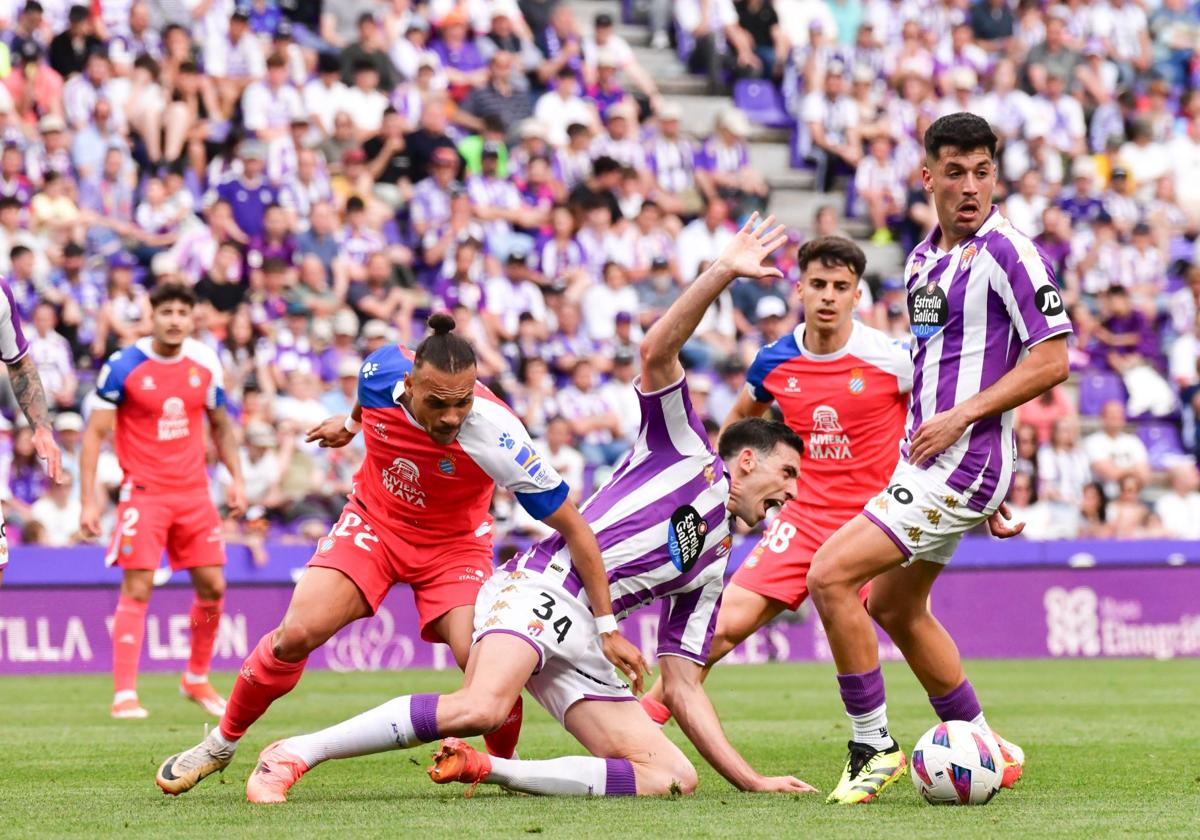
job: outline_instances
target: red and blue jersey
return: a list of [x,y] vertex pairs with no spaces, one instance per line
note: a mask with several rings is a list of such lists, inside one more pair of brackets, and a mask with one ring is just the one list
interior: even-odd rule
[[533,446],[528,433],[513,412],[484,386],[476,383],[474,403],[453,444],[437,444],[400,402],[405,375],[412,370],[412,352],[394,344],[373,352],[360,368],[358,394],[367,454],[356,476],[353,494],[377,523],[415,544],[440,544],[466,534],[485,535],[491,528],[490,506],[496,483],[507,488],[533,517],[541,520],[555,512],[567,497],[569,486]]
[[847,343],[835,353],[817,355],[803,348],[804,325],[759,351],[747,374],[747,384],[756,402],[778,402],[786,424],[802,437],[806,447],[797,500],[785,506],[782,516],[822,516],[822,511],[834,511],[838,526],[886,485],[898,460],[912,379],[912,366],[908,346],[856,321]]
[[155,354],[149,337],[111,355],[99,374],[93,407],[116,410],[115,450],[127,484],[137,489],[172,493],[205,489],[208,484],[204,424],[205,412],[226,405],[222,370],[215,352],[194,339],[186,339],[177,356],[165,357]]

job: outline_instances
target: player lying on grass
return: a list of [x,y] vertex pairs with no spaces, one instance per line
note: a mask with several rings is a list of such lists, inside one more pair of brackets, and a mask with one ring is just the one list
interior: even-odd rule
[[[606,661],[597,635],[615,626],[612,617],[596,618],[576,572],[568,566],[562,538],[550,537],[508,563],[481,590],[475,613],[475,639],[462,688],[451,694],[402,696],[324,731],[279,741],[265,749],[246,787],[252,802],[282,802],[299,777],[322,761],[415,746],[446,738],[429,773],[435,781],[495,784],[526,793],[572,795],[656,795],[694,792],[698,774],[685,756],[646,715],[634,695]],[[637,385],[642,415],[638,442],[610,479],[583,507],[583,516],[598,536],[618,617],[660,600],[659,647],[666,701],[687,737],[716,770],[742,791],[811,792],[811,787],[790,776],[766,777],[750,766],[728,741],[699,679],[711,645],[731,540],[731,515],[755,525],[772,509],[795,497],[803,443],[786,425],[752,417],[730,427],[721,438],[718,455],[710,449],[702,423],[692,409],[678,353],[710,305],[735,277],[779,276],[761,262],[784,241],[783,228],[770,229],[771,219],[755,227],[755,214],[716,261],[681,296],[647,334],[641,348],[643,367]],[[494,731],[524,687],[593,755],[540,761],[489,759],[458,738]]]
[[[840,526],[851,520],[888,480],[897,463],[912,382],[912,362],[908,346],[854,319],[867,259],[859,247],[843,237],[825,237],[810,241],[799,250],[800,290],[805,319],[791,334],[761,349],[747,373],[747,387],[724,422],[726,427],[742,418],[763,416],[774,402],[779,405],[785,423],[806,441],[806,457],[797,499],[787,503],[726,587],[705,677],[713,664],[785,610],[796,610],[808,596],[807,577],[814,553]],[[657,682],[641,702],[655,722],[665,723],[671,715],[662,702],[662,684]],[[988,522],[997,536],[1009,536],[998,516]]]
[[[889,731],[873,617],[899,647],[942,720],[965,720],[987,727],[979,701],[964,672],[955,642],[930,611],[930,591],[965,533],[996,514],[1009,489],[1015,461],[1013,409],[1063,381],[1068,375],[1067,340],[1071,327],[1050,266],[1029,238],[1013,228],[991,203],[996,180],[996,137],[985,120],[965,112],[938,118],[925,134],[924,187],[931,195],[941,224],[914,250],[905,268],[913,339],[914,380],[901,459],[880,492],[817,551],[807,579],[836,663],[841,696],[854,727],[847,764],[828,801],[847,804],[869,801],[905,770],[905,758]],[[1004,784],[1010,787],[1021,774],[1023,755],[1017,746],[997,737],[1005,761]],[[870,580],[871,615],[864,610],[857,593]]]
[[[398,346],[383,347],[367,358],[360,371],[357,402],[350,417],[331,418],[310,432],[308,439],[343,447],[361,427],[365,436],[366,455],[340,519],[319,545],[299,582],[280,626],[263,637],[242,667],[220,726],[196,747],[166,759],[155,778],[165,793],[180,794],[231,762],[238,740],[274,701],[298,683],[309,654],[349,622],[372,615],[396,582],[411,584],[425,641],[448,643],[461,667],[466,665],[475,624],[474,607],[479,591],[493,572],[490,503],[497,481],[512,491],[528,512],[555,528],[567,549],[562,562],[578,575],[601,617],[613,613],[596,538],[568,497],[568,487],[555,470],[536,453],[522,424],[489,390],[477,382],[475,356],[471,345],[453,332],[454,320],[438,313],[429,318],[430,333],[412,353]],[[519,697],[514,696],[488,746],[498,756],[512,755],[520,725]],[[636,674],[645,664],[638,650],[615,631],[603,638],[604,655],[626,673]]]

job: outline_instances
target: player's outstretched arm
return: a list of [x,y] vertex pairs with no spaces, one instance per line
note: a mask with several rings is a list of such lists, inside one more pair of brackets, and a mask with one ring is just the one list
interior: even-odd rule
[[920,465],[937,456],[961,438],[968,426],[980,420],[1020,406],[1067,379],[1069,370],[1066,335],[1058,335],[1035,345],[1024,359],[992,385],[952,408],[934,415],[920,425],[913,436],[909,452],[909,463]]
[[685,343],[693,334],[709,307],[735,278],[783,277],[778,268],[763,266],[763,260],[787,240],[783,225],[773,228],[774,216],[760,222],[758,213],[754,213],[716,260],[683,293],[645,335],[641,347],[642,364],[641,390],[648,393],[666,388],[679,380],[683,372],[678,356]]
[[361,427],[362,408],[356,400],[349,415],[335,415],[325,419],[319,424],[309,429],[306,434],[306,442],[319,442],[320,448],[338,448],[343,447],[350,443]]
[[61,483],[63,476],[61,454],[50,425],[49,410],[40,376],[32,357],[27,353],[14,363],[7,365],[8,372],[13,392],[33,431],[33,442],[36,454],[45,462],[48,475],[53,483]]
[[90,537],[98,537],[101,533],[100,517],[101,513],[96,491],[96,472],[99,455],[102,443],[111,433],[115,425],[116,415],[115,408],[104,407],[94,402],[86,425],[81,444],[80,457],[80,470],[81,532]]
[[573,503],[565,500],[555,512],[541,520],[562,535],[570,553],[572,565],[582,579],[597,626],[606,658],[630,680],[635,692],[641,694],[643,687],[643,674],[649,674],[649,668],[638,648],[623,637],[616,626],[607,574],[595,534]]
[[230,517],[239,518],[245,513],[247,505],[244,482],[237,439],[233,423],[224,405],[207,411],[217,455],[231,475],[232,480],[226,492],[226,504]]
[[757,772],[728,741],[715,710],[701,683],[701,666],[693,661],[677,656],[662,656],[659,661],[664,692],[664,701],[681,729],[709,764],[738,789],[747,792],[778,792],[787,793],[816,792],[815,788],[791,776],[767,777]]
[[762,417],[766,414],[770,407],[771,403],[758,402],[754,397],[747,385],[738,396],[733,406],[724,420],[722,426],[722,432],[732,424],[743,419]]

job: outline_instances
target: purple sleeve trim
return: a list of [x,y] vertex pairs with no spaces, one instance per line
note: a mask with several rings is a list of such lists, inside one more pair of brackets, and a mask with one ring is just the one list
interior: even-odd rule
[[707,656],[703,656],[685,650],[681,647],[677,645],[671,645],[669,646],[660,646],[656,652],[656,657],[662,658],[666,656],[673,656],[689,660],[702,667],[707,666]]
[[899,537],[886,525],[874,515],[864,509],[861,514],[882,530],[893,542],[901,551],[906,558],[912,557],[912,553]]
[[538,663],[533,673],[536,674],[540,672],[544,664],[544,654],[542,648],[533,639],[526,635],[514,630],[502,628],[496,628],[487,630],[479,634],[475,642],[477,644],[484,637],[491,634],[505,634],[513,636],[525,642],[531,646],[538,655]]
[[1069,323],[1059,325],[1044,332],[1036,334],[1031,333],[1023,345],[1027,350],[1045,341],[1060,335],[1069,335],[1073,333],[1073,326]]
[[607,696],[588,694],[584,694],[580,699],[583,701],[606,702],[619,702],[634,701],[638,699],[631,694],[624,696]]

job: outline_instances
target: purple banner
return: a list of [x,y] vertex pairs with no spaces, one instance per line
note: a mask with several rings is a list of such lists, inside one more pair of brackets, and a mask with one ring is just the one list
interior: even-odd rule
[[[1200,568],[1200,542],[1156,540],[1150,541],[1062,541],[1038,543],[1022,540],[1000,541],[987,537],[969,536],[964,539],[952,565],[954,570],[982,568],[1075,568],[1129,566],[1188,566]],[[118,568],[105,568],[103,561],[104,549],[96,546],[83,546],[65,549],[23,546],[16,546],[4,575],[4,587],[118,585],[122,575]],[[312,555],[313,545],[300,543],[271,542],[266,545],[264,565],[256,565],[244,545],[227,545],[226,577],[230,584],[292,584]],[[736,538],[731,554],[730,570],[735,569],[756,545],[756,538]],[[186,584],[187,576],[182,571],[171,576],[166,568],[160,570],[160,585],[169,577],[172,583]],[[514,541],[522,549],[529,541]]]
[[[1200,568],[1113,569],[968,571],[950,569],[934,589],[934,610],[953,635],[964,656],[980,658],[1105,657],[1200,657]],[[117,591],[91,588],[28,588],[0,590],[0,674],[106,672],[111,663],[110,624]],[[407,587],[397,586],[374,618],[347,627],[310,658],[309,666],[343,671],[453,667],[447,647],[420,641],[415,610]],[[260,637],[277,625],[291,596],[290,586],[230,587],[215,646],[213,668],[236,670]],[[190,589],[170,587],[155,591],[148,614],[142,666],[147,671],[181,670],[188,658]],[[802,621],[774,623],[753,636],[731,655],[730,662],[829,660],[829,649],[819,622],[811,615]],[[649,608],[624,621],[624,631],[651,659],[656,646],[658,609]],[[902,658],[885,638],[881,649],[886,659]]]

